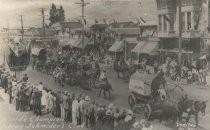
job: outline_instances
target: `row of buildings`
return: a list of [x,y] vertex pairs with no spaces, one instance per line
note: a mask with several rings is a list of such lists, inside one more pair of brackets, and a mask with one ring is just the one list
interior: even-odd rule
[[192,58],[197,58],[203,55],[210,56],[209,45],[209,39],[210,41],[209,31],[210,19],[209,0],[181,0],[181,13],[179,13],[178,4],[178,0],[156,0],[157,8],[157,14],[158,20],[154,21],[150,19],[146,19],[142,18],[136,22],[131,20],[125,21],[118,21],[114,20],[108,24],[105,22],[100,23],[96,22],[95,24],[88,26],[85,25],[85,35],[84,42],[82,42],[82,28],[84,24],[80,22],[76,21],[70,22],[60,22],[56,23],[45,29],[45,37],[43,40],[43,28],[30,28],[24,32],[24,38],[29,40],[32,38],[36,41],[46,41],[44,42],[57,41],[62,46],[71,46],[79,48],[84,48],[89,45],[93,48],[97,48],[96,50],[100,50],[100,46],[98,49],[98,45],[102,45],[108,53],[116,57],[123,56],[126,61],[131,59],[135,62],[140,62],[145,56],[152,61],[156,59],[161,60],[163,63],[167,55],[177,60],[179,51],[179,14],[181,14],[182,48],[182,63],[190,62]]

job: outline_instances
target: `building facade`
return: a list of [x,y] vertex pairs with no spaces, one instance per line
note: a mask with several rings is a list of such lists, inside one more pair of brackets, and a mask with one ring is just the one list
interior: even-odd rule
[[[193,58],[197,58],[202,55],[204,54],[209,55],[208,39],[207,37],[208,33],[209,19],[209,0],[181,0],[181,13],[180,19],[181,17],[181,24],[180,22],[181,27],[182,37],[182,62],[189,61]],[[173,58],[178,58],[178,52],[179,52],[178,48],[179,44],[178,40],[179,32],[179,9],[178,0],[156,0],[157,5],[158,25],[158,37],[160,38],[159,51],[160,52],[162,61],[166,58],[165,55],[169,55]]]

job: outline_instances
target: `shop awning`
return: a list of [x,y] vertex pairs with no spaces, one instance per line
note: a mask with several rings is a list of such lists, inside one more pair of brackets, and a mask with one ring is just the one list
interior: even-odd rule
[[133,48],[132,52],[142,53],[146,54],[155,55],[157,54],[158,46],[158,42],[154,41],[145,41],[138,43],[134,49]]
[[83,46],[82,39],[83,38],[73,38],[75,39],[70,39],[68,42],[68,43],[71,47],[80,48],[86,47],[87,45],[90,41],[88,38],[84,38],[84,44]]
[[124,43],[123,41],[116,41],[109,49],[110,52],[122,52],[123,51]]
[[139,42],[138,43],[132,50],[132,52],[141,53],[140,51],[141,49],[144,45],[145,44],[147,43],[145,41],[141,41]]

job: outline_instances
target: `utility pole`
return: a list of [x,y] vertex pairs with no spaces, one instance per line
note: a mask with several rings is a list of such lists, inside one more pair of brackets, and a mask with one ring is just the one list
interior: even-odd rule
[[181,9],[181,5],[182,7],[181,0],[178,0],[178,11],[179,15],[178,13],[179,21],[179,33],[178,31],[179,35],[179,39],[178,37],[179,41],[179,46],[178,61],[180,66],[181,66],[182,58],[182,19],[181,14],[182,16]]
[[46,17],[45,13],[46,9],[42,8],[40,9],[42,18],[43,32],[43,36],[45,42],[46,33],[45,35],[45,15]]
[[[82,9],[82,17],[81,15],[83,22],[85,20],[84,9],[85,6],[91,3],[87,2],[83,1],[85,0],[81,0],[81,2],[77,2],[74,4],[78,4],[81,5]],[[84,52],[84,24],[82,24],[82,55]]]
[[22,41],[23,39],[24,32],[23,25],[23,17],[24,16],[20,15],[21,19],[21,31]]

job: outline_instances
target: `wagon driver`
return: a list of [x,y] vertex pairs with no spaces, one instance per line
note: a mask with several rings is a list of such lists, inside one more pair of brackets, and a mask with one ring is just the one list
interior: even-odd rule
[[162,71],[160,71],[156,77],[152,80],[151,87],[151,93],[155,101],[157,101],[160,96],[160,99],[163,100],[166,98],[166,91],[165,84],[166,86],[166,81],[164,77],[164,72]]

